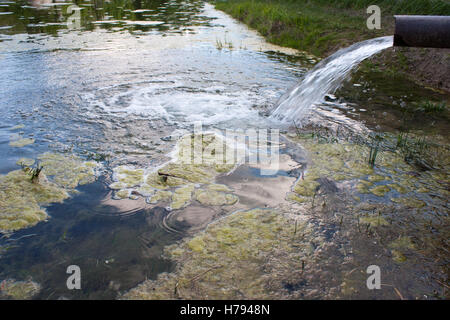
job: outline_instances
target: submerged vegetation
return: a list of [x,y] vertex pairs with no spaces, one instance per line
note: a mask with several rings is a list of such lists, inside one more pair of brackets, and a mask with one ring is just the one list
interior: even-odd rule
[[[312,130],[312,133],[296,133],[295,138],[308,152],[311,156],[311,163],[304,175],[298,181],[293,190],[296,195],[288,198],[302,203],[309,198],[312,202],[316,193],[320,191],[321,186],[320,177],[332,178],[335,182],[352,181],[356,191],[360,194],[359,198],[365,194],[372,194],[378,197],[384,197],[389,193],[391,201],[398,203],[407,194],[408,201],[407,205],[420,207],[424,205],[423,199],[418,199],[416,191],[425,189],[446,194],[445,186],[448,182],[447,173],[450,167],[448,146],[442,145],[436,145],[432,147],[426,144],[424,138],[420,140],[406,138],[401,135],[397,137],[386,134],[383,138],[379,133],[373,138],[366,138],[352,135],[340,139],[339,143],[334,139],[325,138],[332,134],[326,129],[324,134],[317,130]],[[434,180],[437,176],[441,177],[438,181]]]
[[444,112],[447,108],[446,104],[444,101],[440,102],[427,101],[423,101],[419,103],[418,104],[417,109],[415,110],[427,113],[440,113]]

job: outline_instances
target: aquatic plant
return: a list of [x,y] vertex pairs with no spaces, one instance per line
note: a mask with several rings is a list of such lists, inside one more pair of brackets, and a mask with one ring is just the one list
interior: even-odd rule
[[368,161],[369,165],[373,168],[375,164],[375,163],[378,153],[380,147],[380,143],[383,141],[383,137],[381,135],[377,134],[373,136],[371,136],[371,141],[369,144],[370,149],[369,154]]
[[6,279],[0,282],[0,297],[18,300],[23,300],[30,299],[40,291],[40,285],[32,280],[22,281],[17,281],[14,279]]
[[0,175],[0,232],[9,232],[33,226],[39,222],[48,219],[47,214],[43,206],[53,203],[59,203],[69,197],[68,193],[80,184],[91,182],[95,180],[94,168],[98,167],[96,163],[83,162],[82,160],[74,156],[68,156],[46,153],[38,157],[39,161],[36,167],[27,166],[22,162],[20,162],[22,169],[12,171],[5,175]]
[[31,138],[21,138],[19,139],[10,141],[9,144],[12,147],[23,147],[27,145],[32,144],[35,142],[35,139]]
[[20,163],[21,166],[23,171],[30,175],[30,181],[33,183],[38,183],[40,174],[43,168],[43,166],[40,166],[39,163],[35,166],[37,167],[29,167],[22,163]]
[[440,113],[444,112],[447,108],[446,102],[445,101],[439,102],[427,101],[423,101],[419,103],[418,102],[416,110],[414,111],[429,113]]
[[164,255],[178,263],[175,273],[161,273],[156,280],[147,280],[120,297],[124,299],[230,299],[234,298],[261,299],[272,297],[275,290],[274,286],[282,286],[283,281],[287,281],[293,277],[293,270],[301,271],[311,254],[308,238],[312,233],[305,223],[290,221],[280,213],[273,210],[255,209],[246,211],[239,211],[211,224],[205,231],[193,237],[166,248]]
[[[191,203],[191,200],[196,200],[203,204],[218,205],[229,205],[237,202],[237,197],[227,192],[228,188],[223,185],[212,184],[216,176],[228,172],[233,169],[236,164],[234,160],[226,162],[226,155],[234,155],[234,147],[229,146],[219,135],[212,133],[206,133],[199,135],[188,134],[182,137],[177,141],[176,152],[173,159],[158,169],[148,168],[137,168],[122,166],[114,168],[112,177],[114,181],[108,186],[115,191],[116,198],[139,195],[146,197],[148,203],[154,204],[160,201],[171,201],[170,209],[180,209]],[[194,142],[198,142],[198,146],[194,147]]]
[[0,176],[0,231],[13,231],[32,226],[46,219],[47,215],[45,211],[41,206],[50,203],[61,202],[69,196],[67,192],[53,183],[41,179],[41,183],[33,183],[30,178],[30,175],[23,170],[10,171],[7,175]]
[[44,168],[43,172],[49,177],[58,185],[67,189],[73,189],[80,185],[94,182],[96,177],[96,169],[100,168],[100,164],[93,161],[85,161],[74,155],[66,155],[47,152],[37,157]]

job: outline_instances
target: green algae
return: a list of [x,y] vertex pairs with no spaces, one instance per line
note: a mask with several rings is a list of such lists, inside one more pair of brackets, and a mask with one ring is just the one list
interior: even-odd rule
[[318,187],[321,184],[311,179],[313,178],[307,178],[299,181],[294,187],[293,191],[298,194],[305,197],[309,197],[314,196]]
[[86,184],[94,182],[96,177],[95,170],[99,165],[93,161],[83,161],[75,155],[67,155],[52,153],[45,153],[38,157],[41,166],[43,166],[43,173],[51,177],[53,182],[62,187],[68,189],[73,189],[80,185]]
[[404,253],[409,250],[414,250],[417,248],[416,247],[409,237],[405,236],[402,236],[397,239],[389,244],[388,246],[391,250],[393,260],[398,263],[402,263],[406,261],[407,259]]
[[155,194],[150,197],[147,201],[152,204],[156,204],[159,201],[169,201],[172,197],[172,193],[171,191],[167,191],[159,190],[155,192]]
[[17,165],[26,167],[30,167],[34,165],[35,161],[34,159],[26,158],[20,158],[16,163]]
[[349,176],[342,174],[335,174],[332,176],[335,181],[341,181],[348,180],[349,178]]
[[361,224],[362,223],[369,224],[371,228],[372,227],[377,227],[382,226],[389,225],[389,223],[383,216],[377,215],[369,215],[371,216],[362,217],[359,219]]
[[379,175],[370,175],[368,178],[369,181],[374,182],[379,182],[387,179],[391,179],[390,178],[385,176]]
[[0,281],[0,295],[10,299],[19,300],[23,300],[30,299],[40,291],[40,285],[37,283],[30,280],[24,281],[16,281],[13,279],[9,279]]
[[10,141],[9,144],[12,147],[23,147],[27,145],[33,144],[35,141],[35,139],[31,138],[21,138],[21,139]]
[[[0,230],[10,232],[36,225],[38,222],[46,220],[48,217],[45,210],[41,207],[53,203],[60,203],[70,196],[68,192],[72,191],[78,185],[95,181],[95,174],[94,170],[97,164],[95,163],[84,162],[75,156],[68,156],[50,153],[46,153],[38,157],[43,170],[39,175],[38,180],[31,181],[31,176],[24,170],[16,170],[0,177]],[[32,163],[31,159],[22,158],[17,162],[21,165],[26,166]]]
[[233,191],[227,186],[222,184],[211,184],[207,186],[207,189],[212,191],[225,192],[229,192]]
[[416,248],[410,237],[406,236],[401,236],[394,241],[390,243],[389,247],[395,249],[414,249]]
[[[203,232],[192,238],[166,248],[166,255],[178,263],[175,273],[161,273],[156,280],[147,280],[122,296],[122,299],[230,299],[234,298],[266,299],[274,296],[270,286],[274,283],[282,283],[281,278],[292,276],[292,270],[300,270],[302,266],[301,259],[308,256],[308,244],[300,239],[293,242],[294,225],[282,215],[272,210],[255,209],[234,213],[212,224]],[[302,234],[308,234],[306,225],[299,223],[297,227]],[[272,272],[264,272],[268,268]]]
[[[188,242],[187,241],[187,246],[191,251],[200,253],[204,252],[205,248],[206,248],[206,244],[202,238],[198,237],[197,237],[195,238],[194,238]],[[182,254],[182,250],[180,251],[175,251],[175,255],[179,255]]]
[[217,173],[215,172],[214,168],[208,167],[203,165],[171,163],[165,167],[159,170],[157,174],[166,176],[169,178],[176,178],[192,183],[207,183],[212,180]]
[[22,129],[26,126],[23,124],[18,124],[18,125],[11,127],[10,130],[15,130]]
[[298,196],[297,194],[293,192],[289,192],[286,197],[286,200],[291,201],[293,201],[299,203],[303,203],[307,201],[309,199],[307,198]]
[[395,262],[399,263],[403,263],[404,262],[407,260],[406,256],[400,251],[396,250],[392,250],[391,252],[392,254],[392,258]]
[[40,206],[48,204],[61,202],[69,196],[66,190],[51,182],[47,181],[44,176],[40,176],[39,183],[32,183],[29,175],[22,170],[10,171],[7,175],[0,176],[0,231],[13,231],[33,226],[39,222],[48,219],[45,210]]
[[192,196],[192,194],[195,188],[194,185],[190,185],[182,187],[175,189],[175,190],[172,195],[172,201],[171,205],[170,205],[172,209],[179,209],[185,207],[190,203]]
[[[393,184],[389,184],[389,188],[390,187],[394,189],[399,193],[404,194],[409,192],[408,188],[407,188],[404,186],[403,186],[395,183]],[[419,192],[421,191],[417,190],[415,191]]]
[[390,191],[390,188],[386,185],[378,185],[368,190],[371,192],[371,193],[379,197],[383,197],[386,193]]
[[121,188],[131,188],[141,184],[144,182],[144,170],[142,169],[133,169],[127,166],[120,166],[114,169],[114,174],[115,174],[118,181],[115,183],[118,185],[120,184]]
[[426,203],[423,201],[422,200],[410,197],[411,198],[391,198],[391,201],[396,203],[401,204],[408,207],[415,208],[421,208],[426,206]]
[[208,188],[206,190],[200,189],[196,190],[195,195],[195,199],[204,205],[208,206],[212,206],[233,205],[238,201],[238,197],[235,195],[219,191],[212,190]]
[[142,185],[136,190],[138,194],[142,195],[144,197],[150,197],[155,194],[156,191],[157,190],[148,185]]
[[116,191],[114,195],[115,195],[115,198],[120,199],[126,199],[130,197],[131,193],[131,191],[129,190],[124,189],[122,190]]
[[[234,168],[235,162],[224,162],[227,151],[231,153],[234,149],[229,147],[219,135],[211,133],[212,134],[185,135],[177,141],[173,160],[157,169],[132,168],[123,166],[118,167],[113,170],[113,182],[108,186],[114,190],[120,190],[124,196],[126,192],[132,192],[133,197],[139,195],[147,198],[148,203],[155,204],[159,201],[173,200],[170,206],[173,209],[180,209],[188,205],[191,201],[195,186],[203,184],[208,185],[199,197],[202,203],[217,203],[211,205],[225,205],[237,202],[237,196],[224,193],[232,191],[226,186],[212,183],[219,174],[228,172]],[[200,142],[194,147],[194,141]]]
[[145,186],[147,186],[156,189],[163,190],[172,187],[180,186],[181,185],[189,183],[181,178],[180,178],[168,175],[160,174],[158,173],[160,172],[153,172],[148,175],[146,179]]
[[373,185],[373,183],[365,180],[360,180],[358,184],[356,185],[356,189],[359,193],[363,194],[367,194],[370,193],[369,188],[369,187]]

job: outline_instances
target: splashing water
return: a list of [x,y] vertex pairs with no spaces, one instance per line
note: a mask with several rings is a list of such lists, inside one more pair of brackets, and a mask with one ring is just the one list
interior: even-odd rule
[[302,82],[298,84],[281,97],[277,104],[276,108],[272,113],[271,117],[286,121],[301,121],[308,113],[314,104],[320,102],[327,93],[334,93],[352,70],[361,62],[365,59],[393,45],[393,36],[386,36],[363,41],[355,44],[351,46],[340,50],[322,61],[309,72],[306,75]]

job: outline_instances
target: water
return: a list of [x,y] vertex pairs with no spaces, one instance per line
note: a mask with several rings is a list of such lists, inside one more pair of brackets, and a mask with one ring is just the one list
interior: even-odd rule
[[289,122],[294,121],[300,122],[309,112],[315,103],[321,102],[321,101],[327,93],[334,93],[341,85],[351,72],[359,63],[373,55],[393,45],[393,36],[387,36],[360,42],[338,51],[318,64],[310,71],[306,75],[302,81],[281,97],[272,113],[272,117],[284,120]]
[[[35,158],[45,152],[73,154],[87,160],[92,154],[105,156],[99,178],[93,183],[81,186],[63,203],[50,205],[45,208],[50,218],[34,227],[18,231],[8,237],[0,236],[0,279],[33,280],[42,286],[36,299],[113,299],[144,281],[174,270],[174,263],[161,256],[165,247],[204,229],[207,224],[236,210],[286,205],[285,197],[303,170],[303,154],[299,144],[282,140],[281,170],[274,175],[261,177],[259,168],[242,165],[230,174],[216,178],[216,182],[228,185],[239,198],[239,202],[230,208],[207,206],[194,203],[184,209],[168,211],[167,204],[148,205],[143,198],[115,200],[110,185],[114,169],[121,164],[151,170],[168,161],[178,136],[191,130],[194,122],[201,121],[205,130],[288,127],[291,117],[284,117],[282,122],[268,115],[284,91],[305,76],[315,61],[314,57],[268,44],[260,36],[203,1],[134,1],[124,0],[102,1],[78,1],[82,22],[78,29],[69,29],[67,23],[69,2],[31,1],[0,1],[0,175],[20,168],[15,164],[20,157]],[[335,56],[355,64],[365,56],[390,44],[388,37],[344,49],[351,57],[339,52],[321,64],[332,63]],[[314,96],[320,91],[320,97],[311,99],[316,102],[342,81],[341,73],[321,73],[326,81],[320,82],[315,78]],[[351,119],[337,107],[328,106],[325,120],[348,124],[357,130],[363,130],[365,124],[357,118]],[[66,288],[66,267],[73,263],[82,268],[82,290],[72,292]],[[417,270],[407,271],[402,265],[401,272],[392,272],[403,279],[402,293],[409,292],[416,297]],[[342,255],[331,249],[323,266],[338,280]],[[321,239],[320,229],[333,228],[340,223],[323,221],[319,213],[310,220],[321,227],[313,238]],[[16,135],[35,139],[35,143],[19,148],[9,146],[10,139]],[[322,263],[313,268],[318,275],[308,281],[309,288],[330,283],[321,277]],[[374,250],[363,247],[367,255],[348,270],[373,263]],[[353,216],[349,213],[348,230],[357,230]],[[293,208],[290,216],[299,218],[301,210]],[[395,297],[383,291],[374,298]],[[390,251],[380,245],[380,255]],[[382,94],[370,91],[371,98]],[[287,279],[291,278],[292,270],[287,270]],[[336,70],[345,64],[337,63]],[[293,278],[292,283],[303,283]]]
[[[85,160],[94,153],[107,157],[102,175],[97,182],[77,188],[78,192],[63,203],[46,206],[49,220],[0,240],[0,279],[33,280],[42,285],[38,299],[79,298],[111,299],[141,282],[173,269],[173,263],[160,257],[164,247],[180,239],[187,232],[171,233],[166,226],[182,231],[186,228],[175,224],[180,217],[204,217],[186,231],[198,230],[223,211],[200,209],[201,214],[179,211],[173,216],[162,206],[150,206],[143,200],[113,200],[109,184],[112,169],[121,164],[153,168],[167,161],[176,141],[164,138],[192,129],[193,122],[202,121],[204,128],[268,128],[273,123],[263,115],[278,98],[280,93],[306,71],[309,63],[297,64],[309,57],[268,44],[257,34],[202,1],[157,1],[145,2],[121,0],[117,1],[80,1],[81,25],[79,29],[68,29],[67,24],[69,2],[27,1],[1,1],[0,14],[0,135],[0,174],[19,169],[15,162],[22,157],[35,158],[45,152],[73,153]],[[83,291],[70,291],[65,287],[66,267],[71,264],[79,264],[83,272]],[[9,147],[10,138],[17,135],[34,138],[36,143],[20,148]],[[219,49],[217,42],[227,43],[225,47]]]

